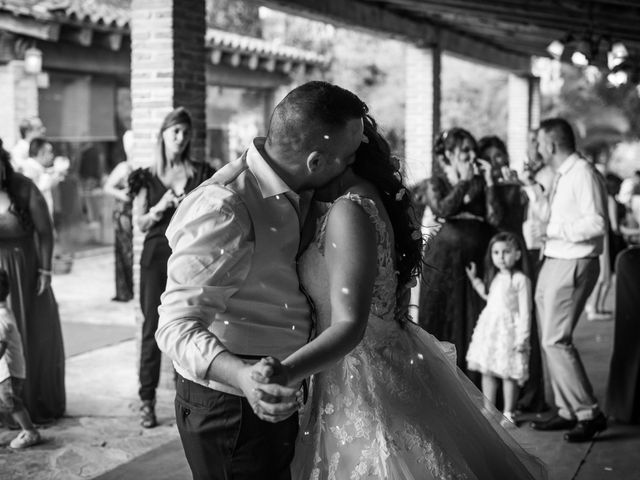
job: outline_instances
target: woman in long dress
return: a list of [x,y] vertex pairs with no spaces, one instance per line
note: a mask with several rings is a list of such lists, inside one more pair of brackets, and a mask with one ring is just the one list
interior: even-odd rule
[[35,423],[47,423],[62,416],[66,409],[65,380],[65,361],[61,328],[57,304],[51,287],[53,239],[53,228],[46,201],[34,183],[26,177],[13,171],[7,152],[3,150],[0,143],[0,267],[8,272],[10,283],[9,305],[15,316],[22,338],[27,369],[24,393],[25,405]]
[[445,345],[407,319],[407,294],[420,262],[422,239],[413,218],[409,197],[400,179],[398,169],[390,159],[388,144],[378,135],[374,122],[366,118],[364,132],[368,140],[359,148],[352,168],[316,195],[333,201],[328,211],[318,218],[312,242],[299,260],[301,281],[316,307],[318,336],[278,365],[273,360],[263,360],[263,375],[279,383],[294,385],[312,373],[323,371],[314,377],[310,398],[304,408],[292,471],[293,479],[383,479],[387,480],[434,479],[525,479],[544,478],[544,469],[538,461],[524,453],[500,426],[498,412],[481,413],[482,395],[455,366],[455,353],[451,345]]
[[502,221],[503,210],[499,202],[488,162],[476,158],[476,142],[472,135],[464,129],[453,128],[440,135],[434,148],[433,176],[424,185],[426,204],[437,218],[443,222],[442,228],[425,251],[421,282],[418,324],[442,341],[452,342],[458,351],[458,366],[465,369],[464,360],[471,336],[483,304],[466,277],[465,266],[472,262],[481,267],[489,241]]

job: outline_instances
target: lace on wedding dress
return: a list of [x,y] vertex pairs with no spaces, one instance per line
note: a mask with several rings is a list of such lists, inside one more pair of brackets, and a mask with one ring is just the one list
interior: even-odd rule
[[[477,405],[482,403],[482,395],[475,390],[478,398],[471,400],[465,389],[473,390],[472,386],[463,387],[450,352],[431,335],[411,323],[402,327],[394,318],[397,275],[395,271],[391,235],[373,200],[349,192],[334,202],[352,201],[361,206],[375,224],[377,239],[377,269],[372,305],[365,334],[359,345],[334,366],[314,376],[310,397],[301,414],[300,428],[292,470],[293,478],[303,480],[358,480],[362,479],[397,480],[429,480],[507,478],[512,479],[539,478],[519,468],[519,458],[510,458],[511,446],[505,446],[505,441],[484,418]],[[328,274],[324,258],[326,230],[330,210],[319,220],[315,240],[300,259],[300,278],[316,307],[319,332],[328,327],[331,321]],[[499,458],[505,467],[495,467],[493,459]],[[486,443],[497,448],[485,448]]]

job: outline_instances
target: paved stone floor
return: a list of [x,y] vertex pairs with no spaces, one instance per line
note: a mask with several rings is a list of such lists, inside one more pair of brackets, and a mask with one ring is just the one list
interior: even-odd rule
[[66,370],[67,412],[64,418],[52,425],[40,428],[44,441],[41,445],[22,451],[13,451],[5,446],[17,433],[0,428],[0,480],[72,480],[93,478],[179,437],[173,421],[173,391],[162,387],[158,392],[158,415],[162,426],[149,430],[138,426],[137,401],[137,347],[134,339],[136,330],[132,302],[122,303],[109,301],[114,293],[113,259],[110,249],[94,255],[77,258],[70,274],[53,276],[53,285],[61,315],[67,360]]
[[[0,480],[71,480],[95,478],[102,480],[146,480],[185,480],[190,479],[173,419],[172,392],[170,388],[161,388],[158,393],[158,413],[161,424],[157,429],[145,430],[137,425],[136,329],[131,302],[125,304],[108,301],[113,295],[113,265],[110,251],[103,251],[96,255],[77,259],[70,275],[54,276],[54,287],[60,306],[67,356],[67,415],[57,423],[42,429],[45,443],[24,451],[13,451],[5,447],[16,433],[0,428]],[[549,465],[550,480],[640,480],[640,426],[613,425],[592,442],[574,445],[566,444],[562,439],[562,433],[539,433],[524,426],[514,431],[514,436]],[[598,398],[602,399],[606,385],[613,333],[613,322],[589,322],[582,320],[576,332],[576,342],[592,379]]]

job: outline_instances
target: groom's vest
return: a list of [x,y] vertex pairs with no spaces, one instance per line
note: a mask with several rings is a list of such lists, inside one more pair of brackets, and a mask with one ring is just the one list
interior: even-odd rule
[[300,287],[297,271],[296,260],[300,239],[300,222],[296,208],[284,194],[263,198],[256,178],[247,166],[246,151],[243,156],[225,166],[199,188],[214,183],[223,186],[240,197],[251,218],[254,247],[249,273],[239,290],[229,298],[225,312],[216,314],[216,318],[209,328],[232,353],[247,358],[261,356],[273,356],[281,360],[308,342],[311,325],[310,306]]

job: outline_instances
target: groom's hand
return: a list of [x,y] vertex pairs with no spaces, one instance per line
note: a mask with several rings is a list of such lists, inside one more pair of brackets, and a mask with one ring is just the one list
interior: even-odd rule
[[297,389],[292,388],[272,383],[267,384],[256,381],[253,377],[256,372],[263,376],[267,374],[269,370],[265,364],[260,362],[254,365],[247,365],[240,370],[237,374],[237,383],[243,392],[250,404],[255,414],[261,419],[272,423],[276,423],[284,420],[292,415],[298,410]]
[[272,357],[265,357],[255,364],[252,373],[252,379],[260,383],[266,384],[273,383],[285,386],[288,386],[289,380],[290,380],[289,369],[278,360]]

